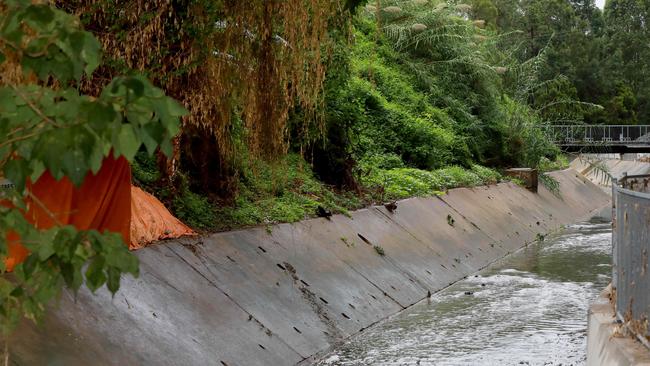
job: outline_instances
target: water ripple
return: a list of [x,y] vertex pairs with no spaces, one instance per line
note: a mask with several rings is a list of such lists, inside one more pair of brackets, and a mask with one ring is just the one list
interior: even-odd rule
[[394,318],[350,340],[322,361],[319,365],[488,365],[581,365],[585,363],[586,333],[586,317],[588,305],[608,282],[611,268],[609,256],[611,241],[610,225],[600,223],[584,223],[570,226],[565,233],[542,243],[530,246],[482,272],[458,283],[433,297],[429,303],[417,305]]

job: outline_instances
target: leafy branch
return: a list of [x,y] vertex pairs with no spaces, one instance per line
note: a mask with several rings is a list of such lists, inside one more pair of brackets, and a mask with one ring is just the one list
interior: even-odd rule
[[[15,184],[16,190],[0,192],[0,257],[7,258],[9,245],[18,242],[30,252],[26,260],[15,267],[13,275],[0,277],[0,325],[3,335],[8,336],[23,317],[36,321],[44,314],[47,303],[66,287],[76,292],[84,285],[93,292],[105,285],[112,294],[118,291],[121,276],[125,274],[138,275],[138,260],[128,250],[120,234],[93,230],[79,230],[62,222],[29,190],[28,182],[36,182],[46,170],[56,179],[67,178],[78,187],[88,174],[98,172],[105,158],[122,156],[130,161],[143,145],[150,155],[159,150],[168,155],[172,152],[171,139],[178,133],[180,117],[186,114],[186,110],[143,77],[135,75],[115,78],[96,98],[80,94],[74,86],[83,76],[90,77],[101,61],[100,44],[91,34],[80,28],[78,18],[45,4],[32,4],[22,1],[5,1],[0,10],[0,64],[17,66],[27,80],[39,79],[33,83],[12,82],[0,79],[0,173]],[[29,204],[37,206],[57,224],[50,228],[40,228],[26,218]],[[6,272],[5,260],[0,260],[0,272]]]

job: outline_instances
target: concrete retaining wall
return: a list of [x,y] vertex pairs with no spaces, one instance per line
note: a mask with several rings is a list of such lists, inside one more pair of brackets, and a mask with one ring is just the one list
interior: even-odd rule
[[571,169],[551,174],[560,182],[561,199],[541,186],[537,195],[510,183],[470,189],[456,189],[441,197],[411,199],[399,202],[397,210],[391,214],[383,206],[356,211],[349,218],[338,214],[330,220],[318,219],[274,226],[270,232],[262,228],[215,234],[198,239],[165,242],[136,252],[142,264],[140,278],[125,278],[119,293],[113,298],[103,289],[94,296],[83,290],[76,298],[66,292],[40,328],[28,323],[22,325],[11,342],[12,361],[21,365],[153,364],[158,365],[286,365],[308,363],[344,339],[409,306],[534,240],[536,236],[590,216],[609,203],[609,197],[599,188]]
[[598,366],[602,365],[615,366],[646,366],[650,365],[650,352],[641,343],[630,337],[621,335],[622,331],[620,327],[615,321],[614,309],[610,299],[610,287],[604,291],[590,308],[588,325],[587,366]]

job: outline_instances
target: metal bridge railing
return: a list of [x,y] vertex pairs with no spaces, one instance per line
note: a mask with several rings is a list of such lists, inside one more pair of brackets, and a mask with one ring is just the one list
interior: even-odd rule
[[586,146],[609,145],[632,145],[637,144],[646,145],[650,145],[650,125],[548,125],[541,128],[551,141],[558,145],[565,146]]
[[617,317],[625,324],[627,328],[648,346],[647,338],[650,334],[648,323],[650,316],[650,270],[649,266],[650,244],[650,175],[629,176],[625,175],[613,183],[613,207],[614,211],[613,236],[613,274],[612,285],[615,291]]

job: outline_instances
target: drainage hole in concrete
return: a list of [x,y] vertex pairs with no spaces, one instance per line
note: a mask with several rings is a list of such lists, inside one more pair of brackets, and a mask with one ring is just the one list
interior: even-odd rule
[[323,303],[328,304],[328,300],[327,302],[324,298],[320,297],[319,298]]
[[301,283],[308,287],[309,287],[309,284],[303,280],[300,280]]
[[351,319],[350,318],[347,314],[343,313],[340,314],[347,319]]
[[236,263],[236,261],[230,257],[228,256],[226,256],[228,260],[229,260]]
[[426,272],[427,274],[432,275],[432,273],[430,271],[426,270]]
[[228,364],[223,361],[220,361],[220,363],[224,366],[228,366]]
[[278,263],[277,265],[280,269],[285,270],[286,270],[286,268],[280,264]]
[[258,247],[262,252],[266,253],[267,252],[263,247],[259,246]]
[[390,287],[394,290],[398,290],[393,286],[391,285]]
[[259,344],[258,345],[261,349],[266,350],[266,349],[263,345]]
[[371,242],[362,235],[359,233],[357,234],[359,238],[367,244],[370,245],[372,245]]
[[373,299],[377,300],[377,299],[374,295],[370,295]]
[[294,326],[293,328],[297,333],[302,334],[302,333],[299,329]]
[[352,309],[356,309],[354,305],[350,304],[348,304]]

